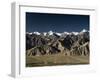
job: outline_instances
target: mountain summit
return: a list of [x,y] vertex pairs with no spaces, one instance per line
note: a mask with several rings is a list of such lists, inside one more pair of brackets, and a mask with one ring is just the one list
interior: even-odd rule
[[54,32],[51,30],[47,32],[43,32],[41,33],[36,31],[34,32],[28,32],[25,34],[30,34],[31,35],[32,34],[39,35],[43,34],[45,36],[50,35],[54,35],[55,34],[59,36],[68,35],[73,35],[71,34],[75,35],[79,35],[81,33],[90,32],[88,30],[84,29],[82,31],[78,32],[64,32],[60,33],[58,32]]

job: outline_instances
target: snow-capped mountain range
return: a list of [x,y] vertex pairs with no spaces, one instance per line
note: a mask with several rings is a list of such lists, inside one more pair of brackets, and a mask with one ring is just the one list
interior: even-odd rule
[[83,34],[81,33],[90,32],[88,30],[84,29],[82,31],[78,32],[64,32],[60,33],[51,31],[51,30],[48,32],[43,32],[41,33],[36,31],[34,32],[28,32],[26,33],[31,35],[33,34],[38,35],[48,36],[46,35],[54,35],[54,34],[58,36],[70,35],[74,34],[73,35]]
[[[64,52],[64,54],[75,55],[85,55],[83,56],[89,55],[89,42],[90,40],[89,31],[84,29],[82,31],[78,32],[64,32],[60,33],[51,31],[47,32],[43,32],[41,33],[36,31],[31,33],[27,32],[26,35],[26,50],[32,50],[30,51],[26,51],[27,53],[25,54],[33,56],[37,55],[41,55],[50,54],[48,55],[54,54],[58,54]],[[68,50],[68,54],[67,52]]]

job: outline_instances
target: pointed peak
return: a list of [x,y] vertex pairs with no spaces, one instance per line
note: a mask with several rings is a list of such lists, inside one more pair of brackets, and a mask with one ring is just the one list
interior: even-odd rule
[[49,33],[53,33],[52,29],[51,31],[50,29]]
[[50,30],[48,33],[49,35],[53,35],[53,31]]
[[80,32],[88,32],[86,31],[88,30],[84,29]]

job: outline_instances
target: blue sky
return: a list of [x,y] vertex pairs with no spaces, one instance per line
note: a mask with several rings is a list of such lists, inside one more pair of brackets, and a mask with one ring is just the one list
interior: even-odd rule
[[56,14],[42,13],[36,13],[26,12],[26,32],[32,32],[36,31],[41,32],[47,32],[51,30],[55,32],[65,32],[63,31],[71,32],[73,31],[78,32],[84,29],[90,30],[89,29],[89,15],[80,15],[66,14]]

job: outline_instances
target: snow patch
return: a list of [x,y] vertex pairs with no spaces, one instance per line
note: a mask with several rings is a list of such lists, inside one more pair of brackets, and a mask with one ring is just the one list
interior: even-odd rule
[[49,31],[48,33],[49,35],[53,35],[53,31]]
[[33,32],[34,34],[38,35],[42,34],[38,32]]

